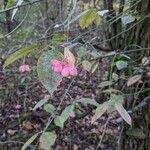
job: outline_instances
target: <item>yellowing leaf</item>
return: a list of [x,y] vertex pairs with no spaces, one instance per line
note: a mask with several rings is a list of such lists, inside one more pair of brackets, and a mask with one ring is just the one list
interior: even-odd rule
[[36,48],[37,50],[37,45],[35,44],[31,44],[33,45],[29,45],[18,50],[9,56],[6,60],[3,67],[5,68],[7,66],[17,60],[24,56],[25,56],[29,54],[35,50]]
[[37,137],[39,133],[37,133],[31,137],[23,146],[21,149],[21,150],[25,150]]
[[91,124],[92,124],[105,113],[108,107],[109,106],[107,102],[104,102],[104,103],[98,106],[96,110],[96,112],[94,116],[92,118]]
[[40,147],[45,150],[51,150],[51,146],[54,145],[56,138],[56,134],[53,132],[44,132],[40,137]]
[[68,64],[69,64],[74,66],[75,64],[75,58],[73,54],[69,49],[69,48],[66,47],[64,50],[64,57],[66,62],[67,60]]
[[101,19],[99,15],[97,14],[96,14],[94,22],[97,27],[100,23],[100,19]]
[[30,130],[34,128],[34,124],[29,121],[24,121],[23,123],[23,127],[28,130]]
[[140,75],[136,75],[130,78],[129,79],[127,82],[127,86],[130,86],[134,84],[140,80],[142,76]]
[[82,60],[82,65],[85,70],[90,71],[92,66],[92,63],[86,60],[84,60],[83,62]]
[[52,37],[52,41],[51,39],[53,45],[55,44],[59,44],[58,43],[63,41],[68,37],[64,34],[60,33],[56,34]]
[[115,103],[115,107],[123,119],[130,125],[132,124],[131,118],[129,114],[128,113],[120,103]]
[[97,12],[96,10],[92,9],[90,9],[90,10],[85,13],[85,14],[81,16],[79,20],[79,24],[82,29],[86,28],[93,23],[96,23],[94,24],[99,25],[100,21],[100,17]]

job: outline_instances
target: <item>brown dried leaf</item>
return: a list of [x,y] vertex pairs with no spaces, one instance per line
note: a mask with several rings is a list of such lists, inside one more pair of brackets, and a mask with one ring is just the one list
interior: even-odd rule
[[34,128],[34,124],[33,124],[29,121],[26,122],[25,120],[23,123],[23,127],[29,130],[33,129]]
[[107,102],[104,102],[104,103],[98,106],[96,110],[96,112],[94,116],[92,118],[91,124],[92,124],[105,113],[108,107],[109,106]]
[[136,76],[131,76],[133,77],[129,78],[127,82],[127,86],[130,86],[134,84],[140,80],[142,76],[143,75],[134,75]]
[[9,129],[8,131],[7,129],[7,132],[9,135],[13,135],[18,131],[16,130]]
[[117,103],[116,102],[115,107],[123,119],[130,125],[132,124],[131,118],[127,111],[126,111],[122,105],[123,104]]
[[73,54],[69,49],[68,47],[65,47],[64,52],[64,57],[66,62],[67,60],[67,63],[74,66],[75,64],[75,58]]
[[148,57],[144,57],[142,60],[142,65],[145,66],[149,64],[150,63],[150,59]]
[[78,150],[79,147],[75,144],[73,146],[73,150]]

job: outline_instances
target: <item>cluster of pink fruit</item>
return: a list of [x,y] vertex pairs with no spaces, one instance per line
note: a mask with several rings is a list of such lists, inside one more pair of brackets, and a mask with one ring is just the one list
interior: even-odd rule
[[22,73],[26,72],[30,72],[31,70],[29,66],[30,65],[24,64],[23,64],[19,67],[19,71]]
[[52,59],[50,63],[51,63],[53,71],[57,73],[59,73],[64,77],[73,76],[77,76],[77,70],[75,66],[71,65],[70,65],[67,63],[63,61],[55,60],[57,59]]

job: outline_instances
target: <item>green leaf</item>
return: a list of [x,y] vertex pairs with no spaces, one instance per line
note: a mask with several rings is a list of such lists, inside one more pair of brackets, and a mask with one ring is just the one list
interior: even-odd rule
[[62,128],[64,127],[64,120],[60,117],[62,116],[57,116],[54,120],[55,125]]
[[29,45],[18,50],[9,56],[6,60],[3,66],[3,68],[4,68],[15,61],[23,57],[24,56],[25,56],[32,52],[36,50],[38,46],[35,44],[31,44],[33,45]]
[[128,62],[126,61],[120,61],[122,60],[116,62],[116,66],[118,70],[123,70],[121,69],[127,68]]
[[94,22],[97,27],[99,25],[101,20],[100,16],[96,13],[95,19]]
[[92,57],[96,59],[97,58],[100,56],[102,56],[102,53],[95,50],[91,50],[93,51],[89,53]]
[[126,131],[126,134],[131,137],[139,139],[145,139],[146,137],[147,136],[143,133],[142,129],[138,128],[134,128],[132,129],[128,129],[130,130]]
[[90,71],[92,66],[92,63],[86,60],[84,60],[83,62],[82,60],[82,65],[85,70]]
[[74,110],[74,106],[76,105],[73,104],[68,106],[63,110],[63,112],[61,114],[62,119],[65,121],[69,118],[69,113],[73,111]]
[[45,110],[50,113],[54,112],[55,108],[52,104],[45,104],[44,106],[44,110]]
[[96,23],[94,24],[99,25],[100,21],[100,16],[98,15],[96,10],[92,9],[90,9],[90,10],[85,13],[85,14],[81,16],[79,20],[79,24],[82,29],[86,28],[93,23]]
[[61,53],[55,50],[49,50],[51,51],[44,52],[40,57],[37,64],[37,68],[38,76],[41,82],[44,86],[49,92],[52,96],[53,92],[57,89],[58,82],[62,79],[62,76],[57,73],[56,73],[52,70],[52,66],[50,65],[50,61],[53,59],[61,59]]
[[118,81],[119,78],[118,74],[114,73],[112,73],[112,78],[114,81]]
[[78,57],[82,57],[88,54],[88,52],[86,48],[82,46],[80,47],[77,49],[76,48],[76,52],[78,56]]
[[52,38],[52,44],[56,44],[65,40],[66,40],[67,36],[66,35],[62,33],[57,33],[59,34],[55,34]]
[[14,2],[13,0],[8,0],[6,7],[7,8],[9,8],[13,6]]
[[92,122],[92,124],[105,113],[109,105],[108,102],[104,102],[104,103],[98,106],[96,110],[95,114],[92,118],[91,124]]
[[40,107],[44,105],[48,100],[49,99],[43,99],[41,100],[37,103],[33,109],[34,110],[35,110]]
[[57,137],[55,133],[53,132],[44,132],[40,137],[40,147],[45,150],[51,150],[51,146],[54,145],[56,138]]
[[39,133],[37,133],[34,135],[29,139],[28,140],[23,146],[21,149],[21,150],[25,150],[37,137]]
[[113,82],[111,81],[103,81],[105,82],[101,82],[99,85],[99,87],[103,88],[109,86],[113,84]]
[[67,106],[63,111],[60,116],[57,116],[54,120],[55,124],[60,127],[63,128],[64,126],[65,121],[69,118],[69,113],[73,111],[74,109],[74,104]]
[[90,104],[95,106],[99,106],[99,105],[94,99],[88,98],[82,98],[76,101],[84,104]]
[[[107,112],[110,113],[111,113],[116,110],[116,109],[115,105],[119,103],[120,104],[122,104],[124,99],[123,95],[119,93],[120,94],[111,94],[110,100],[108,102],[109,104]],[[118,91],[119,92],[117,89],[116,93]],[[115,91],[114,90],[114,92],[115,92]]]
[[124,99],[123,95],[119,94],[118,95],[114,94],[112,94],[110,98],[110,102],[111,100],[115,105],[115,103],[119,103],[122,104]]

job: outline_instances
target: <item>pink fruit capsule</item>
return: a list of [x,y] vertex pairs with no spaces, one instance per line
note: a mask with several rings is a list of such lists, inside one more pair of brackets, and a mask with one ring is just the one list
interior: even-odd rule
[[70,66],[69,69],[69,74],[72,76],[77,76],[77,70],[74,66]]
[[69,76],[69,68],[68,67],[64,67],[61,73],[63,77],[65,77]]

